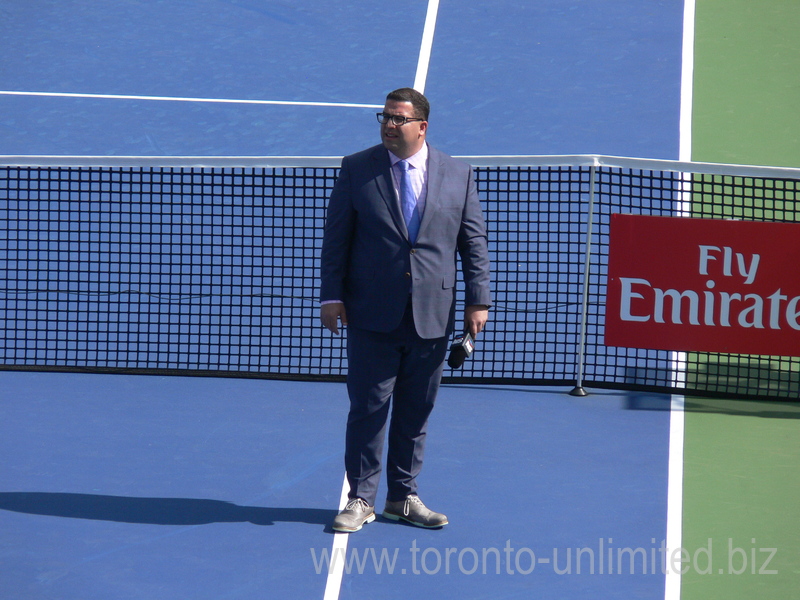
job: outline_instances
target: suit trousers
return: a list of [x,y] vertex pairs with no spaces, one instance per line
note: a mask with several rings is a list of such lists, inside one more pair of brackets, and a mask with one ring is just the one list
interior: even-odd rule
[[381,465],[387,420],[389,427],[386,473],[388,486],[387,501],[402,500],[417,490],[417,478],[422,466],[428,419],[434,405],[441,380],[449,337],[422,340],[416,332],[410,301],[399,327],[388,333],[380,333],[348,326],[347,333],[348,376],[347,385],[350,401],[346,435],[345,464],[351,498],[360,497],[374,507],[381,473]]

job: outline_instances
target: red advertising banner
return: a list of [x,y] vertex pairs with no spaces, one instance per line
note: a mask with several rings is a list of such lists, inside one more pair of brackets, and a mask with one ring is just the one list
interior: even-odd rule
[[800,224],[614,214],[611,218],[608,289],[605,334],[605,345],[681,351],[699,351],[800,357]]

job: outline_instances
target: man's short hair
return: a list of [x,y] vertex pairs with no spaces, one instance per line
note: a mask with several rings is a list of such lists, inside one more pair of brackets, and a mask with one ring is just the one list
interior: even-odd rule
[[427,121],[430,113],[430,105],[428,100],[423,94],[412,88],[401,88],[388,93],[386,100],[391,100],[399,102],[410,102],[413,106],[416,117],[421,118]]

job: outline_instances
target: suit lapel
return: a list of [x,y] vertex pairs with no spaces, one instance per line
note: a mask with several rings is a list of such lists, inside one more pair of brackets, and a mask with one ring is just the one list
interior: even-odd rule
[[429,145],[428,168],[427,179],[427,191],[425,203],[425,209],[421,221],[418,239],[422,236],[429,227],[439,209],[440,190],[443,182],[444,166],[439,152]]
[[375,181],[382,199],[386,204],[390,214],[398,230],[406,237],[408,237],[407,228],[403,217],[399,199],[395,192],[393,179],[388,152],[383,146],[378,146],[373,154],[373,164],[375,171]]

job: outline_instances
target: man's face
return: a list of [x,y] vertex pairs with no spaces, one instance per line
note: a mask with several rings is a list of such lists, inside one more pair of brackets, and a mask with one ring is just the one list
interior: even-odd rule
[[[394,125],[391,121],[380,125],[381,131],[381,138],[384,146],[399,158],[406,159],[418,152],[424,143],[427,126],[427,121],[416,121],[408,122],[401,126]],[[398,115],[410,118],[416,118],[413,106],[410,102],[403,102],[388,100],[384,107],[383,112],[390,115]]]

